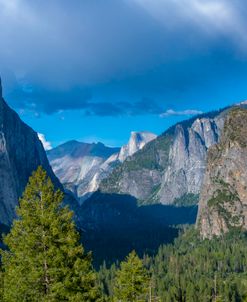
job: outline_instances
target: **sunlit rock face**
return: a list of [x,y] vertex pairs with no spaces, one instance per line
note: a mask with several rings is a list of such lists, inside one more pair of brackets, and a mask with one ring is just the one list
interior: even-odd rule
[[189,193],[199,194],[201,187],[206,165],[206,160],[208,148],[218,142],[223,122],[223,118],[219,117],[214,118],[197,118],[189,128],[185,127],[181,124],[178,124],[175,129],[174,140],[169,152],[169,163],[162,177],[160,190],[158,194],[160,202],[166,204],[173,203],[174,199]]
[[109,175],[115,167],[125,160],[125,159],[144,147],[146,143],[157,137],[155,135],[149,132],[132,132],[129,142],[121,148],[116,148],[108,147],[101,143],[95,143],[89,144],[76,141],[71,141],[57,147],[47,152],[48,158],[55,173],[66,188],[71,191],[79,201],[81,203],[91,196],[92,193],[98,190],[100,182]]
[[239,228],[245,230],[247,229],[247,110],[236,107],[231,110],[227,116],[221,138],[220,143],[215,145],[210,148],[208,153],[207,168],[203,184],[199,205],[199,211],[197,221],[197,226],[203,238],[212,238],[214,235],[218,236],[228,231],[232,228]]
[[127,157],[131,156],[135,153],[140,150],[149,142],[153,140],[158,136],[150,132],[145,131],[143,132],[131,132],[131,135],[128,144],[127,144],[121,148],[118,158],[122,163]]
[[101,183],[100,188],[102,192],[128,194],[147,204],[153,203],[172,204],[178,199],[189,194],[196,196],[200,193],[201,187],[206,166],[206,160],[208,148],[218,142],[224,121],[224,115],[219,112],[205,114],[177,124],[147,144],[140,150],[130,157],[125,160],[122,165],[118,167]]

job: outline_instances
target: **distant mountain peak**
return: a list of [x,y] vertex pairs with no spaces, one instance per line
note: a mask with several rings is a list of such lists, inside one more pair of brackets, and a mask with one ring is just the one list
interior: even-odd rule
[[119,160],[122,162],[128,157],[133,155],[135,153],[141,149],[148,143],[153,140],[157,138],[157,135],[153,133],[146,131],[132,131],[131,134],[130,138],[128,143],[121,148],[119,155]]
[[88,197],[93,192],[97,190],[100,183],[105,177],[107,177],[114,167],[124,161],[125,159],[141,149],[149,142],[157,137],[155,134],[147,131],[132,131],[130,137],[128,144],[127,144],[121,148],[117,148],[109,147],[100,142],[88,144],[76,141],[70,141],[59,146],[47,152],[49,159],[54,171],[66,188],[72,191],[78,199],[82,201]]

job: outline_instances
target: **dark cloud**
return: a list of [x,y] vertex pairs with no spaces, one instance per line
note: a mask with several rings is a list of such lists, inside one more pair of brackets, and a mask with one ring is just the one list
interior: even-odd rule
[[110,116],[122,116],[126,115],[133,116],[138,115],[159,114],[162,112],[162,108],[154,101],[150,99],[145,98],[140,101],[134,102],[116,102],[112,103],[108,102],[88,103],[88,104],[86,112],[87,115]]
[[90,90],[83,88],[75,88],[68,90],[48,90],[37,87],[17,84],[7,90],[10,92],[3,93],[5,97],[12,106],[19,109],[27,109],[34,112],[43,112],[47,114],[52,114],[61,111],[66,110],[70,110],[85,109],[89,107],[89,103],[92,97]]
[[174,99],[179,105],[180,99],[188,99],[194,93],[213,91],[223,90],[225,85],[234,77],[243,80],[247,72],[247,40],[246,36],[247,20],[247,4],[240,0],[182,0],[178,1],[152,0],[82,0],[67,1],[63,0],[45,1],[11,0],[13,1],[0,0],[0,72],[3,76],[6,98],[17,108],[52,114],[61,110],[82,110],[88,115],[111,116],[151,114],[159,114],[170,108],[175,108]]
[[55,113],[67,110],[81,110],[85,115],[104,116],[122,116],[127,115],[132,116],[150,114],[160,114],[164,109],[153,100],[148,98],[144,98],[139,101],[131,102],[126,101],[104,102],[106,101],[97,102],[93,101],[92,95],[89,89],[76,88],[66,91],[54,91],[40,90],[36,88],[25,86],[20,86],[16,85],[15,88],[10,90],[11,92],[6,96],[8,100],[15,100],[9,103],[16,108],[27,110],[34,113],[38,118],[42,112],[49,115]]

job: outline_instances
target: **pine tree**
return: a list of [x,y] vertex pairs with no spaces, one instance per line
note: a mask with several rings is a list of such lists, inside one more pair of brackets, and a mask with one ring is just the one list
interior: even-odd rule
[[82,246],[79,242],[79,235],[75,228],[72,218],[73,214],[67,207],[62,207],[63,195],[59,190],[55,191],[52,182],[47,176],[45,172],[40,166],[37,171],[33,173],[26,188],[17,211],[18,219],[14,221],[13,226],[10,232],[4,239],[4,243],[8,246],[9,250],[2,253],[2,258],[4,273],[4,300],[9,301],[43,301],[78,301],[83,302],[98,301],[98,290],[96,286],[96,277],[91,265],[91,254],[85,254]]
[[144,267],[141,259],[137,255],[134,250],[127,257],[126,261],[121,262],[120,267],[116,274],[114,292],[114,300],[120,302],[118,301],[125,302],[143,302],[148,300],[149,283],[149,279],[147,271]]
[[0,301],[3,301],[3,278],[2,265],[0,268]]

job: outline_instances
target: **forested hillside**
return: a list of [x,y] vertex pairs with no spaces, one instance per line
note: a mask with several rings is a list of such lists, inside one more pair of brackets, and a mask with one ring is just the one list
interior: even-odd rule
[[[149,277],[149,289],[146,295],[146,301],[179,302],[236,302],[245,301],[247,294],[247,234],[239,232],[235,230],[224,236],[210,240],[202,240],[194,229],[186,230],[172,245],[161,246],[156,256],[151,258],[147,256],[143,258],[143,265]],[[112,265],[108,270],[104,264],[100,269],[99,276],[103,293],[107,295],[110,302],[114,297],[116,284],[118,282],[119,270],[119,264],[117,263]]]

